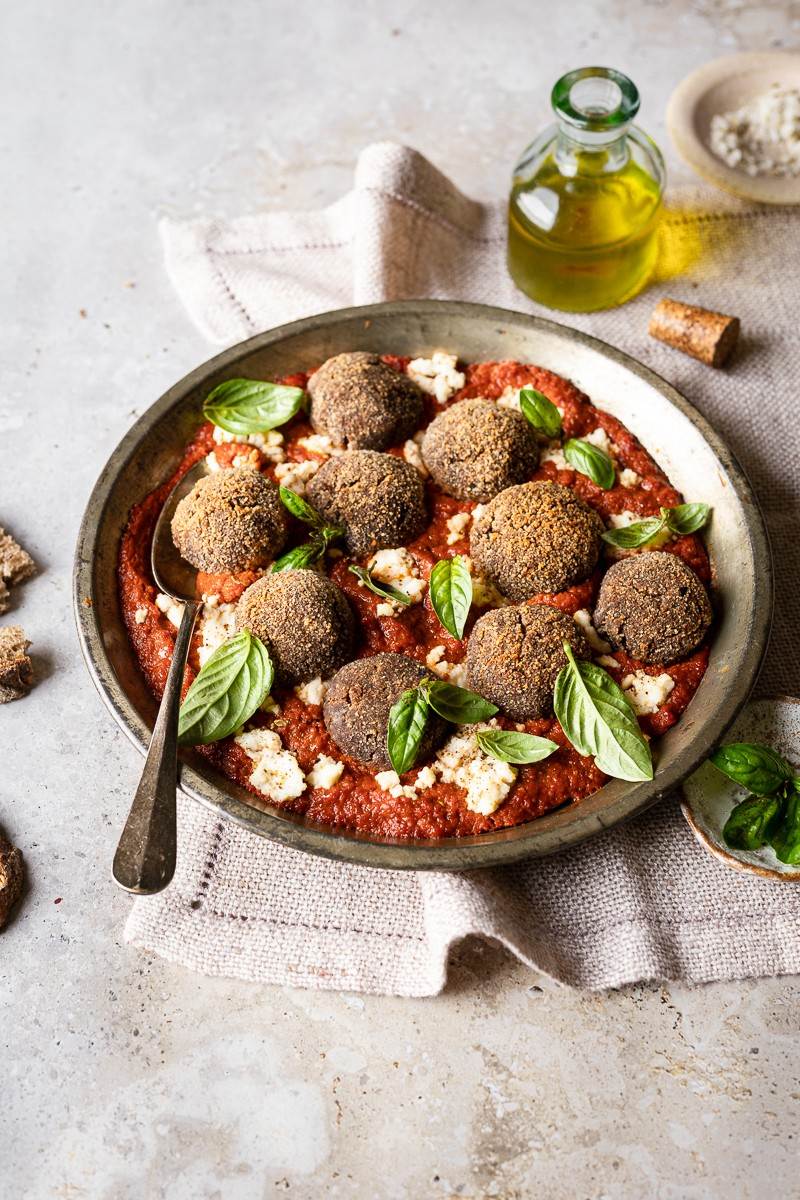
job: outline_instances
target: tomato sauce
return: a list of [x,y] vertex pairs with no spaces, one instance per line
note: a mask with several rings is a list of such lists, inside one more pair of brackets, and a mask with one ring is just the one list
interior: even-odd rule
[[[280,714],[258,713],[252,724],[273,727],[306,772],[321,753],[346,764],[339,782],[330,789],[313,788],[281,807],[318,823],[343,827],[375,838],[435,838],[472,835],[532,820],[562,805],[581,801],[603,785],[606,776],[571,747],[555,717],[525,722],[524,730],[556,741],[559,749],[541,763],[517,768],[517,781],[497,811],[487,816],[468,811],[460,788],[440,782],[409,797],[394,797],[378,787],[371,772],[341,752],[326,731],[320,706],[304,703],[290,690],[275,688]],[[451,404],[468,397],[499,398],[507,388],[535,387],[563,410],[564,437],[580,437],[602,427],[613,444],[620,468],[628,467],[641,477],[637,486],[602,489],[577,472],[544,462],[531,478],[548,479],[569,487],[607,519],[626,510],[642,517],[658,515],[660,507],[681,504],[682,498],[641,444],[616,418],[598,409],[568,380],[537,366],[502,361],[467,366],[465,387],[450,399]],[[221,467],[243,454],[274,480],[274,468],[256,447],[234,443],[215,445],[211,424],[201,425],[172,477],[133,508],[121,542],[118,571],[120,599],[125,625],[149,687],[160,698],[171,660],[175,629],[154,603],[157,592],[149,567],[150,544],[157,517],[172,486],[193,464],[213,450]],[[464,660],[471,627],[486,608],[473,607],[461,642],[442,629],[428,598],[390,617],[377,615],[380,598],[363,588],[348,568],[351,558],[328,558],[325,569],[347,596],[356,616],[358,657],[388,651],[404,653],[424,663],[433,646],[444,646],[443,658],[454,665]],[[707,667],[709,650],[706,642],[686,659],[669,665],[644,665],[618,650],[607,668],[617,681],[638,668],[654,676],[667,671],[676,684],[659,711],[639,718],[644,734],[655,738],[674,725],[689,703]],[[430,524],[409,547],[423,579],[441,557],[469,553],[469,530],[454,544],[448,544],[448,520],[458,513],[471,512],[476,504],[446,496],[429,479],[426,484]],[[255,805],[267,806],[266,800],[248,781],[254,764],[232,738],[215,745],[198,748],[217,768],[253,793]],[[603,573],[602,561],[590,578],[564,592],[533,597],[529,602],[552,604],[569,613],[594,606]],[[198,595],[218,595],[224,603],[234,603],[259,573],[243,572],[236,575],[198,573]],[[711,580],[708,556],[700,536],[689,535],[671,541],[662,548],[683,558],[706,584]],[[298,443],[314,431],[300,416],[282,429],[287,462],[321,457]],[[187,689],[196,671],[198,634],[183,683]],[[427,397],[424,425],[440,410]],[[384,356],[391,366],[404,371],[408,359]],[[307,374],[289,376],[283,382],[305,387]],[[421,764],[402,778],[413,784]],[[299,524],[292,532],[293,544],[304,536]],[[498,717],[501,727],[518,728],[509,719]],[[388,452],[402,455],[401,445]]]

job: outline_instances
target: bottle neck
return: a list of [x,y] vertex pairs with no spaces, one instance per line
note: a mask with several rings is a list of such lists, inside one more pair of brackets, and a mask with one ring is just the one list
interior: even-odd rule
[[578,129],[564,121],[559,121],[554,153],[556,164],[561,174],[567,176],[582,174],[604,174],[618,171],[628,162],[630,155],[627,138],[628,125],[624,125],[612,131],[606,130],[600,132]]

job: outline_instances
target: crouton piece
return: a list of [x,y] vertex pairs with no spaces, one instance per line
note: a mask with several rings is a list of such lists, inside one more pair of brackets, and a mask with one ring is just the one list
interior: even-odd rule
[[10,592],[4,580],[0,576],[0,614],[4,613],[8,610],[10,603]]
[[0,626],[0,703],[4,703],[20,698],[28,691],[33,681],[32,663],[26,652],[30,644],[19,626]]
[[0,930],[6,924],[12,907],[20,896],[22,892],[23,882],[23,864],[21,852],[10,844],[0,833]]
[[30,577],[36,570],[35,564],[29,554],[17,544],[15,540],[0,527],[0,577],[6,584],[15,585]]

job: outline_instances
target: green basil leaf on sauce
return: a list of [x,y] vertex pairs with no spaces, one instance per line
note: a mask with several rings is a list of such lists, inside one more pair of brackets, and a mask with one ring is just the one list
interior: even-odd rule
[[[787,794],[784,802],[783,809],[776,822],[777,827],[768,835],[770,843],[779,861],[791,866],[800,866],[800,794],[795,787],[786,789]],[[776,797],[764,798],[765,802],[770,799],[774,801]]]
[[415,763],[426,727],[429,711],[429,706],[426,691],[421,688],[414,688],[403,693],[390,711],[387,734],[387,749],[392,768],[400,775],[411,768]]
[[275,560],[271,568],[271,572],[278,572],[289,569],[305,569],[311,566],[323,556],[325,549],[325,545],[320,539],[314,539],[293,548]]
[[580,754],[593,757],[597,767],[607,775],[629,781],[650,780],[653,776],[653,765],[649,746],[641,731],[634,711],[621,689],[607,672],[593,663],[576,659],[568,642],[564,642],[563,647],[568,661],[557,677],[554,694],[554,707],[556,715],[568,739]]
[[783,806],[783,799],[779,796],[753,796],[748,797],[733,809],[723,829],[723,839],[730,848],[748,851],[754,851],[765,845],[775,833]]
[[734,743],[717,749],[710,757],[710,762],[727,777],[757,796],[769,795],[777,791],[783,784],[792,782],[794,773],[791,767],[778,753],[765,745],[745,743]]
[[274,672],[269,653],[261,641],[246,629],[221,644],[204,665],[190,687],[180,709],[178,734],[179,742],[184,745],[208,744],[229,736],[244,724],[261,705],[272,687]]
[[660,510],[669,530],[679,536],[696,532],[707,524],[711,510],[709,505],[703,502],[682,504],[672,508]]
[[287,487],[279,486],[279,493],[280,499],[286,509],[294,516],[303,522],[315,528],[322,528],[325,524],[324,518],[315,508],[302,497]]
[[595,484],[605,490],[611,489],[615,485],[616,475],[614,463],[606,452],[589,442],[582,439],[571,438],[564,443],[563,452],[567,461],[575,470],[591,479]]
[[645,545],[664,529],[665,522],[663,517],[645,519],[620,528],[606,530],[601,536],[604,541],[618,548],[631,549]]
[[294,417],[304,404],[305,394],[302,389],[264,381],[241,379],[233,379],[220,384],[209,393],[203,407],[203,417],[227,432],[236,435],[246,435],[259,432],[266,432],[284,424]]
[[520,410],[532,426],[538,431],[550,438],[555,438],[561,433],[562,425],[560,411],[545,395],[530,386],[521,389],[519,394]]
[[479,730],[476,734],[477,743],[482,751],[499,760],[514,764],[531,764],[547,758],[558,748],[558,744],[552,740],[518,731],[499,730]]
[[455,724],[472,724],[487,720],[498,711],[497,707],[472,691],[436,679],[427,681],[420,688],[426,692],[429,705],[436,713],[449,722]]
[[472,602],[473,589],[471,575],[462,556],[457,555],[437,562],[431,572],[429,582],[431,604],[442,626],[455,638],[461,639]]
[[389,584],[377,581],[372,577],[367,569],[352,563],[347,569],[356,576],[362,585],[378,597],[395,602],[404,606],[412,604],[411,598],[399,589]]

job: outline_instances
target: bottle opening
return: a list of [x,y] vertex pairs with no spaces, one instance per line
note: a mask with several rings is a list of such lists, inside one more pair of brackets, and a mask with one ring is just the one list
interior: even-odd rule
[[614,131],[631,121],[638,111],[640,102],[638,90],[628,77],[610,68],[589,67],[575,70],[561,77],[554,86],[551,98],[553,108],[557,115],[575,128],[593,132]]

